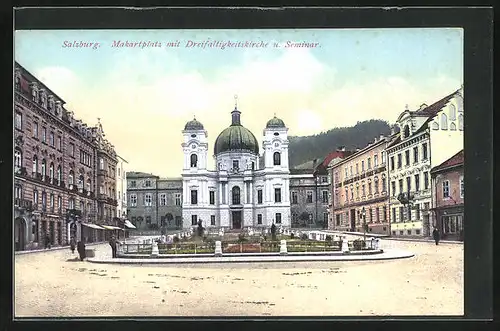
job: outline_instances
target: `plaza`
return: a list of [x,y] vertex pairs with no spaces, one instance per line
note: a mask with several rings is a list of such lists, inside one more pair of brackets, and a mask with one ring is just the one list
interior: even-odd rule
[[[382,261],[289,262],[161,265],[138,265],[104,264],[75,261],[76,253],[72,254],[69,249],[15,255],[14,317],[98,317],[121,316],[125,317],[144,316],[150,317],[165,316],[179,317],[188,316],[343,316],[462,315],[464,311],[463,304],[463,244],[443,243],[437,246],[430,241],[404,241],[383,239],[382,247],[386,249],[399,249],[413,252],[415,256],[411,258]],[[108,243],[90,246],[96,250],[96,256],[112,255]]]

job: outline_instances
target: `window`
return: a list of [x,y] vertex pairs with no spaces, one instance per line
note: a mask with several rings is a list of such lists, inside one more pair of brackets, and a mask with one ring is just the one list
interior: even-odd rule
[[324,212],[323,215],[323,222],[326,226],[328,223],[328,214],[329,216],[328,212]]
[[166,194],[162,193],[164,194],[160,194],[160,206],[166,206],[167,202],[167,198]]
[[16,150],[14,156],[14,162],[15,170],[18,171],[22,166],[22,154],[20,150]]
[[281,224],[281,215],[282,217],[281,213],[276,213],[275,216],[275,223],[277,224]]
[[460,179],[460,198],[464,198],[464,180],[462,176]]
[[372,195],[372,184],[370,181],[368,184],[368,195]]
[[408,138],[410,135],[410,129],[408,125],[406,125],[403,130],[404,136],[404,138]]
[[151,193],[146,193],[144,196],[144,205],[147,206],[152,206],[152,197]]
[[55,137],[54,132],[51,132],[49,138],[49,140],[50,146],[55,147]]
[[419,174],[415,174],[414,176],[415,180],[415,191],[419,191],[420,189],[420,179]]
[[74,183],[74,175],[73,170],[70,170],[68,177],[68,183],[69,185],[73,185]]
[[391,171],[395,169],[395,160],[393,155],[390,159],[390,169]]
[[360,195],[359,194],[359,186],[356,186],[356,197],[358,200]]
[[420,204],[416,204],[414,205],[415,211],[415,217],[417,221],[420,220]]
[[15,198],[19,199],[22,198],[22,187],[19,185],[15,185]]
[[351,192],[350,190],[351,194],[351,200],[355,199],[354,198],[354,191],[351,185]]
[[60,152],[62,149],[62,137],[60,136],[58,136],[57,141],[57,148]]
[[209,201],[210,205],[214,205],[215,203],[215,191],[209,191]]
[[235,205],[239,205],[241,203],[240,194],[240,190],[239,186],[234,186],[232,189],[232,204]]
[[54,181],[54,165],[52,162],[49,167],[49,172],[50,182],[53,183]]
[[[374,180],[374,193],[377,194],[379,193],[379,181],[378,177],[375,177]],[[370,195],[371,193],[371,186],[370,188]]]
[[417,163],[419,159],[418,158],[418,147],[414,147],[413,150],[413,163]]
[[410,235],[411,235],[411,230],[407,230],[407,234]]
[[366,195],[365,184],[362,184],[362,197],[365,197]]
[[367,168],[368,170],[371,169],[371,158],[368,158],[367,161]]
[[313,215],[314,214],[310,213],[308,215],[308,223],[311,224],[314,222]]
[[197,200],[198,194],[197,190],[191,190],[191,204],[193,205],[197,205]]
[[261,225],[262,223],[262,214],[258,214],[257,217],[257,224]]
[[386,192],[386,179],[384,176],[382,179],[382,192]]
[[292,204],[298,204],[298,196],[297,192],[293,191],[294,192],[291,192],[292,197],[291,201],[292,199]]
[[136,182],[137,181],[134,180],[130,181],[130,187],[136,187]]
[[457,130],[456,127],[455,123],[451,122],[453,123],[450,123],[450,130],[452,131],[456,131]]
[[407,150],[405,152],[405,165],[408,166],[410,165],[410,152],[411,151]]
[[411,192],[411,177],[407,176],[409,177],[406,177],[406,183],[408,193],[410,190]]
[[[58,211],[61,212],[62,210],[62,197],[60,196],[58,196]],[[90,211],[90,208],[89,209]]]
[[420,229],[416,229],[415,231],[416,235],[420,235],[421,231]]
[[191,218],[191,225],[193,226],[197,225],[198,221],[197,219],[197,215],[192,215]]
[[145,183],[145,187],[151,187],[151,181],[150,180],[146,180]]
[[75,200],[74,198],[70,198],[68,201],[68,205],[69,209],[75,209]]
[[149,215],[145,217],[146,221],[146,224],[151,224],[151,215],[150,217]]
[[360,164],[356,163],[356,174],[359,174],[359,165]]
[[233,160],[233,169],[235,170],[239,170],[239,161],[237,160]]
[[33,126],[32,134],[34,138],[38,139],[38,127],[39,127],[37,122],[35,122],[34,121]]
[[137,206],[137,195],[135,194],[131,194],[130,197],[130,205],[133,207]]
[[100,170],[104,170],[104,160],[101,156],[99,159],[99,168]]
[[397,165],[398,169],[402,167],[402,155],[401,153],[397,155]]
[[374,155],[374,167],[377,167],[378,165],[378,155]]
[[[74,143],[69,143],[69,155],[74,157],[75,152],[75,148]],[[103,169],[103,168],[104,167],[100,168]],[[102,158],[101,159],[102,161]]]
[[402,207],[399,207],[399,220],[400,222],[404,221],[404,207],[400,206]]
[[313,203],[313,192],[311,191],[307,191],[306,194],[306,203]]
[[443,198],[447,198],[450,197],[449,192],[449,181],[443,181],[442,185],[443,187]]
[[382,218],[384,222],[387,220],[387,207],[385,206],[384,205],[383,210]]
[[462,114],[459,114],[458,119],[458,128],[461,132],[462,131],[464,130],[464,119]]
[[322,176],[321,179],[321,183],[327,183],[328,181],[328,176]]
[[364,161],[361,161],[361,171],[364,172],[365,170],[365,166]]
[[181,193],[175,193],[175,205],[177,206],[181,206]]
[[336,217],[336,226],[340,226],[341,220],[341,214],[337,214]]
[[346,166],[345,171],[345,176],[347,179],[348,175],[348,169]]
[[399,179],[399,193],[403,193],[404,191],[403,183],[403,179]]
[[443,113],[441,115],[441,124],[440,122],[441,126],[442,131],[443,130],[447,130],[448,128],[448,122],[447,115]]
[[259,189],[257,192],[257,198],[258,204],[262,204],[263,202],[263,193],[262,189]]
[[[46,161],[44,160],[42,160],[41,169],[42,176],[46,176]],[[42,179],[45,180],[45,178]]]
[[195,168],[197,167],[197,163],[198,159],[197,154],[191,154],[190,159],[190,164],[191,168]]
[[211,216],[210,223],[211,221],[210,225],[212,226],[215,226],[216,225],[215,222],[215,215],[211,215],[210,218]]
[[36,206],[38,203],[38,192],[39,191],[35,190],[33,192],[33,204],[35,205],[34,208],[35,209],[37,209]]
[[354,175],[353,174],[353,169],[351,164],[350,169],[350,176]]
[[279,152],[274,152],[273,157],[273,164],[276,165],[281,165],[281,156]]
[[396,221],[396,208],[392,208],[392,222],[395,223]]
[[381,153],[381,164],[385,164],[386,162],[386,154],[383,150]]
[[422,146],[422,160],[427,160],[428,156],[427,143],[423,143]]
[[429,174],[428,172],[424,172],[424,189],[428,189],[429,187]]
[[322,203],[327,204],[328,202],[329,195],[327,190],[323,190],[322,193]]
[[15,128],[19,130],[22,130],[22,114],[18,112],[16,112],[15,115]]
[[275,188],[274,190],[275,202],[277,203],[281,203],[281,188]]
[[347,186],[345,189],[345,196],[346,202],[349,198],[349,196],[348,191],[349,193]]
[[52,212],[54,211],[54,207],[55,199],[54,194],[50,194],[49,205]]
[[396,194],[396,185],[395,181],[392,181],[391,184],[392,195],[395,196]]

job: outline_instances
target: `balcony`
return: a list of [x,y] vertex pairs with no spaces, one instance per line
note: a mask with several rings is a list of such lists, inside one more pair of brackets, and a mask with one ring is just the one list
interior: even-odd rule
[[24,199],[19,198],[15,198],[14,201],[14,206],[19,208],[22,209],[30,211],[33,210],[33,206],[32,201]]
[[15,175],[22,176],[24,177],[27,176],[27,171],[25,167],[23,167],[15,166],[15,170],[14,171]]
[[100,193],[98,194],[97,195],[97,199],[103,201],[107,201],[107,196],[104,194]]

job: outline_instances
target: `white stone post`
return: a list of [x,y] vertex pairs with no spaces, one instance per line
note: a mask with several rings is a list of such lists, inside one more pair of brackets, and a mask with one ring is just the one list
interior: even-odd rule
[[378,238],[377,237],[374,241],[374,249],[379,250],[380,248],[380,239]]
[[343,236],[342,239],[342,252],[344,253],[349,252],[349,250],[348,241],[346,236]]
[[221,241],[216,241],[215,244],[215,254],[213,255],[218,256],[222,256],[222,252]]
[[152,246],[152,250],[151,257],[157,257],[159,255],[159,251],[157,242],[155,241],[153,241]]
[[375,248],[375,239],[376,238],[372,237],[370,239],[370,248],[373,249]]
[[280,243],[280,255],[287,255],[287,247],[286,240],[281,240]]

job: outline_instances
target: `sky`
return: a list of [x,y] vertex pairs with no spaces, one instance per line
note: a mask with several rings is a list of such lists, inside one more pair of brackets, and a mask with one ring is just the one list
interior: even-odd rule
[[[107,138],[115,147],[117,153],[127,161],[128,171],[141,171],[165,177],[179,177],[182,171],[183,155],[181,146],[183,125],[195,116],[209,133],[209,167],[215,167],[212,158],[214,142],[220,132],[230,124],[236,94],[242,124],[253,132],[261,146],[263,130],[267,121],[275,115],[284,120],[290,135],[300,136],[317,134],[333,128],[355,125],[359,120],[382,119],[392,124],[408,104],[410,110],[416,109],[423,103],[429,104],[458,89],[463,83],[463,30],[458,28],[413,28],[409,29],[317,29],[253,30],[15,30],[15,59],[66,102],[65,108],[74,112],[75,117],[92,126],[100,119]],[[209,42],[267,42],[267,47],[254,48],[244,47],[189,47],[194,43]],[[158,43],[162,47],[112,47],[118,41]],[[99,47],[67,47],[74,42],[99,43]],[[286,47],[286,42],[316,44],[316,47]],[[180,47],[166,47],[174,42]]]

